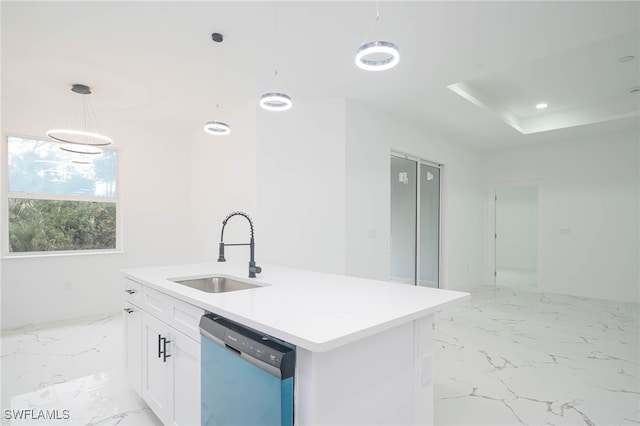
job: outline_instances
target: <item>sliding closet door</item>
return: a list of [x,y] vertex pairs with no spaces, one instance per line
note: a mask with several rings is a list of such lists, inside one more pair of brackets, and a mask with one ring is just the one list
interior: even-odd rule
[[415,285],[416,279],[416,242],[417,220],[417,162],[403,158],[391,156],[391,163],[391,280]]
[[439,262],[440,198],[440,168],[425,164],[420,164],[419,205],[419,232],[420,236],[419,253],[419,266],[418,264],[419,276],[418,285],[436,288],[439,288]]
[[439,288],[440,208],[440,185],[441,169],[436,165],[423,160],[391,155],[391,280],[414,285]]

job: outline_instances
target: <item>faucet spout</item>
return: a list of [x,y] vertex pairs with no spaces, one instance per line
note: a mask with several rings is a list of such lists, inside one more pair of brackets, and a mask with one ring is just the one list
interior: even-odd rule
[[[252,220],[246,213],[240,211],[236,211],[231,213],[223,220],[219,248],[219,253],[218,262],[226,262],[224,246],[232,246],[249,245],[250,249],[249,272],[249,278],[255,278],[257,273],[261,273],[262,268],[256,265],[255,258],[255,251],[254,228]],[[242,216],[248,220],[250,228],[250,239],[249,243],[224,243],[224,230],[230,218],[235,216]]]

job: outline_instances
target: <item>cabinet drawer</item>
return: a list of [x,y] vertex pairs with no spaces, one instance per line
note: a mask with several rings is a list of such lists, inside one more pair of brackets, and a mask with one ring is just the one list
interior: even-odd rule
[[171,306],[170,316],[170,320],[169,324],[189,337],[200,343],[199,320],[205,314],[202,309],[177,299],[172,299],[173,302]]
[[172,298],[165,294],[148,287],[144,285],[143,289],[142,302],[142,307],[146,312],[167,323],[169,322],[170,314],[169,316],[171,301]]
[[130,303],[139,307],[141,306],[142,294],[142,288],[143,288],[142,284],[125,277],[124,280],[124,287],[125,301]]
[[198,342],[200,341],[199,326],[200,317],[204,314],[204,310],[163,293],[145,286],[143,290],[143,309],[152,315]]

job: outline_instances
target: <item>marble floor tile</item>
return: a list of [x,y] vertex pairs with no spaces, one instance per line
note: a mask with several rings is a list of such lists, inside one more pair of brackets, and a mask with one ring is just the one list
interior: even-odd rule
[[123,333],[121,313],[101,316],[37,325],[31,325],[3,331],[1,342],[0,370],[2,374],[2,425],[23,425],[27,424],[46,425],[157,425],[161,424],[148,407],[127,384],[122,372],[123,351],[122,340]]
[[111,371],[88,376],[43,388],[38,391],[12,397],[10,403],[10,409],[14,418],[6,423],[12,426],[27,425],[120,425],[126,424],[137,425],[162,425],[146,404],[129,386],[122,371]]
[[537,292],[537,272],[535,271],[507,269],[496,269],[495,285],[521,290]]
[[537,293],[502,287],[484,287],[473,291],[470,300],[438,314],[434,325],[435,353],[435,420],[437,425],[640,425],[639,336],[639,305],[557,295]]

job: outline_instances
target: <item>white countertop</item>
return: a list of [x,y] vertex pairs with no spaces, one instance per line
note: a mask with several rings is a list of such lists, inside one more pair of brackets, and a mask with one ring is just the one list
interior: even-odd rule
[[[449,304],[467,297],[468,293],[422,287],[266,265],[258,278],[248,278],[248,263],[219,263],[207,263],[128,269],[121,270],[125,276],[206,310],[228,318],[313,352],[324,352],[422,317],[440,310]],[[208,293],[169,281],[173,279],[197,278],[210,275],[219,275],[263,286],[259,288],[223,293]]]

